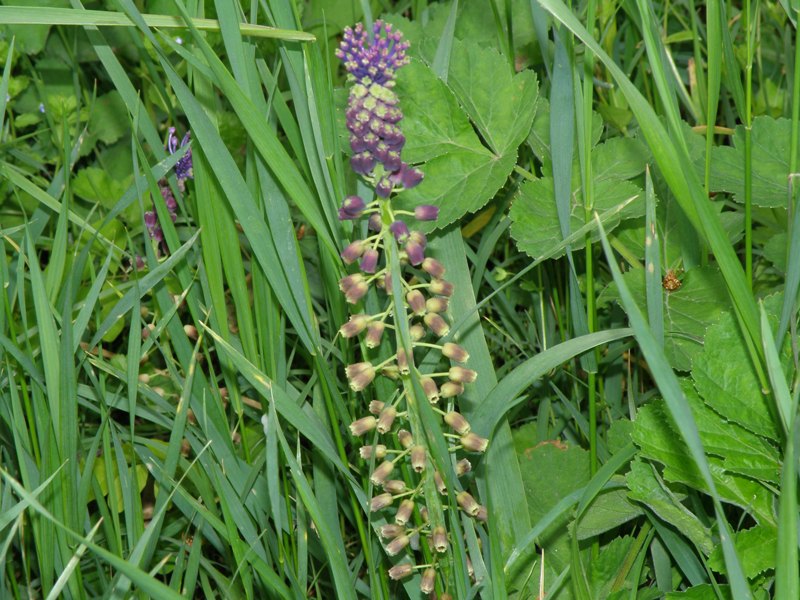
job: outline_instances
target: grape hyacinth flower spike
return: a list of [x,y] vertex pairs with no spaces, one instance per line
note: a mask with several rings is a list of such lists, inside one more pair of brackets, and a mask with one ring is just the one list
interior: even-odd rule
[[[444,481],[451,472],[455,478],[469,475],[472,465],[464,455],[484,453],[490,441],[473,432],[467,418],[457,411],[456,400],[478,375],[464,365],[470,358],[466,350],[453,341],[435,343],[450,332],[448,308],[454,285],[444,279],[446,267],[427,253],[427,237],[415,227],[420,223],[436,221],[440,210],[434,205],[418,205],[413,211],[396,208],[391,196],[421,183],[423,172],[402,160],[405,138],[399,126],[404,116],[394,89],[398,70],[409,62],[401,33],[378,19],[370,31],[360,24],[346,30],[337,54],[347,71],[350,91],[346,117],[352,151],[351,166],[375,192],[375,201],[347,195],[338,211],[340,221],[368,220],[366,238],[352,241],[341,252],[342,261],[354,271],[338,283],[348,303],[359,305],[372,288],[381,308],[369,315],[360,307],[338,331],[347,340],[364,336],[363,356],[345,369],[351,391],[375,397],[373,381],[383,376],[398,386],[388,398],[371,399],[368,411],[350,424],[351,435],[369,440],[360,449],[360,457],[374,465],[368,479],[374,491],[368,507],[371,512],[384,513],[391,524],[380,527],[388,556],[407,555],[413,562],[401,561],[389,570],[390,579],[403,579],[418,570],[422,573],[420,592],[431,593],[440,577],[443,590],[450,586],[439,566],[452,550],[455,537],[448,532],[445,510],[461,510],[476,518],[487,513],[458,481]],[[435,465],[420,413],[420,399],[438,415],[452,459],[452,467],[443,476]],[[448,366],[435,372],[421,373],[416,367],[414,350],[435,351]],[[420,540],[426,540],[433,552],[428,561],[420,561]],[[449,507],[448,486],[465,495]],[[411,346],[402,340],[400,330],[408,330]],[[399,295],[393,292],[392,285],[402,285]],[[377,360],[378,348],[383,349],[383,360]]]

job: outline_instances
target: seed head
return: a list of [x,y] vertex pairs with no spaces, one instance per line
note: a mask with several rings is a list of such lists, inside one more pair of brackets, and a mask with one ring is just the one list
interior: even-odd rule
[[444,421],[460,435],[464,436],[470,432],[470,424],[463,415],[455,411],[450,411],[444,417]]
[[413,444],[413,436],[409,431],[404,429],[400,429],[397,433],[398,440],[402,446],[406,449],[410,448]]
[[405,526],[408,522],[414,509],[414,504],[413,500],[408,499],[404,499],[400,504],[395,515],[395,523],[401,526]]
[[446,529],[442,526],[438,526],[433,529],[432,540],[433,546],[436,552],[443,553],[447,551],[448,546],[448,542]]
[[457,493],[456,498],[457,502],[464,511],[471,516],[476,516],[480,510],[480,506],[471,494],[465,491]]
[[469,354],[464,348],[457,344],[450,342],[446,342],[442,348],[442,354],[446,357],[456,362],[464,363],[469,360]]
[[386,524],[382,526],[381,525],[380,534],[384,539],[391,539],[397,537],[405,532],[405,528],[401,526],[394,524]]
[[390,493],[383,493],[373,497],[370,501],[370,511],[375,512],[384,509],[392,504],[393,498]]
[[449,376],[450,380],[459,383],[473,383],[477,378],[477,373],[472,370],[457,366],[453,366],[449,371]]
[[441,316],[436,313],[427,313],[424,317],[424,322],[433,333],[438,337],[442,337],[448,334],[450,329],[446,321]]
[[412,468],[416,473],[420,473],[424,471],[426,464],[426,451],[424,446],[418,445],[411,448],[410,459]]
[[362,459],[367,460],[371,459],[374,456],[376,459],[381,460],[386,456],[387,452],[387,446],[380,444],[375,445],[367,445],[363,446],[359,449],[359,453]]
[[488,446],[488,439],[479,436],[473,432],[469,432],[461,437],[460,441],[465,450],[476,452],[484,452]]
[[384,434],[390,431],[397,414],[397,411],[394,406],[388,405],[380,413],[377,424],[377,430],[380,434]]
[[346,376],[349,381],[351,389],[356,392],[361,391],[367,387],[373,380],[375,376],[375,370],[373,365],[368,362],[362,362],[358,363],[355,363],[346,367]]
[[410,563],[402,563],[392,567],[388,570],[388,574],[391,580],[399,580],[411,575],[414,569],[413,565]]
[[383,483],[393,471],[394,465],[392,461],[386,460],[376,467],[370,477],[371,483],[376,486],[382,485]]
[[377,422],[374,416],[366,416],[351,423],[349,427],[353,436],[359,437],[372,430],[377,426]]
[[429,287],[430,292],[434,294],[449,297],[453,294],[453,284],[449,282],[439,278],[431,280]]
[[435,585],[436,572],[434,568],[428,567],[423,573],[420,583],[420,591],[424,594],[430,594],[434,591]]

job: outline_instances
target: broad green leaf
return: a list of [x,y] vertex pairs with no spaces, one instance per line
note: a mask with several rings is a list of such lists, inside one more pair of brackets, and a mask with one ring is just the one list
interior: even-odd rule
[[130,131],[130,123],[125,103],[118,91],[114,90],[96,99],[89,121],[90,132],[105,144],[110,144],[118,140]]
[[[665,291],[663,295],[663,314],[665,337],[665,352],[673,368],[683,371],[691,370],[692,358],[703,350],[703,339],[707,328],[717,320],[729,304],[722,277],[715,267],[702,267],[689,270],[681,278],[681,287],[673,291]],[[623,277],[642,311],[646,311],[645,298],[645,274],[643,268],[626,272]],[[612,298],[618,301],[618,293],[615,285],[611,284],[600,294],[600,302]]]
[[621,537],[615,537],[607,544],[601,547],[598,555],[591,561],[591,577],[590,584],[593,598],[608,598],[613,584],[620,570],[624,565],[630,546],[635,540],[630,535]]
[[[583,487],[589,479],[589,461],[588,452],[579,447],[565,444],[559,441],[537,441],[535,424],[529,424],[514,431],[514,445],[517,451],[532,524],[536,523],[541,519],[568,494]],[[551,525],[539,538],[539,546],[544,548],[547,562],[559,572],[570,563],[569,539],[567,526],[572,519],[571,512],[565,514]]]
[[[663,476],[666,481],[682,483],[708,494],[708,487],[691,457],[685,443],[675,428],[674,423],[663,401],[657,400],[638,410],[633,440],[640,448],[643,456],[661,463],[665,466]],[[748,477],[728,472],[724,465],[724,461],[714,456],[707,456],[709,467],[720,498],[724,501],[738,506],[754,515],[758,521],[774,522],[773,505],[774,497],[764,486]],[[702,431],[699,421],[697,430]]]
[[680,503],[680,499],[677,494],[658,479],[653,471],[653,467],[639,460],[631,462],[631,471],[625,476],[629,490],[629,498],[645,505],[664,521],[672,525],[696,545],[706,555],[712,551],[714,546],[709,529],[690,511]]
[[[777,529],[771,525],[758,525],[749,529],[734,533],[734,541],[738,554],[742,560],[742,565],[746,576],[751,579],[762,573],[775,567],[775,552],[777,540]],[[710,568],[718,573],[725,573],[725,567],[721,551],[718,547],[711,555],[708,562]]]
[[[471,120],[495,154],[504,155],[515,151],[519,145],[528,136],[536,110],[538,86],[534,71],[526,70],[516,74],[511,73],[507,59],[493,49],[470,42],[455,42],[453,46],[453,52],[448,75],[448,85]],[[490,77],[492,83],[486,83]]]
[[782,272],[786,271],[787,261],[787,253],[788,235],[784,232],[780,232],[772,235],[765,241],[761,249],[763,257],[770,262],[777,269]]
[[402,127],[406,142],[403,151],[403,158],[410,163],[424,163],[438,157],[445,157],[450,154],[466,151],[482,157],[491,157],[492,153],[481,144],[471,125],[467,116],[460,107],[455,96],[424,62],[417,60],[413,60],[398,72],[398,76],[396,90],[404,116]]
[[420,167],[426,177],[419,186],[398,195],[398,204],[407,208],[422,204],[435,204],[441,208],[435,227],[444,227],[467,213],[477,211],[502,187],[516,163],[516,153],[498,156],[483,146],[453,94],[422,61],[413,61],[399,72],[397,90],[405,117],[402,123],[407,142],[403,155],[405,160]]
[[703,352],[694,357],[692,375],[697,390],[710,407],[725,418],[752,432],[776,441],[779,435],[775,417],[772,413],[771,400],[763,392],[744,345],[744,340],[736,323],[731,315],[727,314],[721,317],[719,322],[709,328],[706,334]]
[[79,171],[73,179],[71,184],[73,192],[80,198],[91,203],[97,203],[109,209],[113,208],[129,187],[133,179],[131,175],[123,181],[111,178],[105,170],[97,167],[88,167]]
[[[791,123],[788,119],[763,116],[754,119],[751,132],[752,148],[752,201],[754,206],[771,207],[786,207],[788,196],[788,185]],[[732,193],[737,202],[744,203],[744,126],[739,125],[736,129],[730,146],[717,146],[712,151],[712,168],[710,185],[712,190]]]
[[[588,451],[556,440],[539,441],[536,436],[536,424],[529,424],[514,431],[514,445],[518,456],[532,523],[537,523],[569,493],[583,488],[591,480]],[[627,500],[625,490],[612,488],[600,492],[591,502],[581,518],[578,533],[579,539],[587,539],[611,530],[641,514],[641,509]],[[569,548],[567,526],[574,518],[572,511],[567,511],[560,519],[553,523],[539,539],[547,557],[546,561],[559,572],[569,563]]]
[[[629,501],[625,489],[602,490],[591,503],[585,513],[581,518],[578,529],[578,538],[582,540],[592,538],[612,530],[642,514],[641,508]],[[621,478],[616,476],[611,480],[617,483],[621,483]]]
[[779,480],[780,460],[778,450],[764,439],[733,423],[727,421],[701,401],[700,397],[687,379],[682,387],[687,399],[691,405],[702,441],[707,454],[719,457],[726,471],[761,481],[777,484]]
[[[604,227],[609,231],[615,228],[620,221],[642,216],[645,208],[643,192],[638,186],[627,180],[640,174],[644,169],[643,148],[639,142],[631,138],[617,138],[596,146],[592,154],[593,187],[595,199],[594,210],[602,213],[635,197],[618,215],[604,223]],[[554,183],[552,177],[544,177],[538,180],[526,182],[521,188],[511,208],[510,217],[513,221],[511,232],[519,247],[531,256],[539,256],[563,239],[555,200]],[[570,205],[570,230],[574,231],[586,224],[586,215],[581,192],[579,176],[573,176],[573,192]],[[573,250],[580,249],[584,244],[580,241],[572,246]],[[599,234],[595,231],[592,235],[593,240],[599,239]]]

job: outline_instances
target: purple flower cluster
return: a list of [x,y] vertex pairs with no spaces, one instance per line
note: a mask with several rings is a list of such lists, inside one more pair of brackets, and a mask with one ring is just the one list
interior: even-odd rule
[[[176,162],[175,173],[180,191],[185,192],[185,180],[193,178],[193,167],[191,147],[188,147],[184,155]],[[157,212],[153,210],[144,212],[144,221],[149,237],[159,243],[164,241],[163,229],[159,223]],[[161,197],[165,204],[173,224],[176,220],[178,204],[166,180],[160,180],[159,185]],[[190,144],[191,136],[188,130],[179,143],[173,126],[168,129],[168,137],[166,148],[171,154],[175,154],[180,148],[184,148]]]
[[[162,242],[164,238],[162,229],[159,223],[156,211],[146,211],[144,214],[144,221],[150,238],[158,242]],[[177,220],[177,202],[171,190],[165,181],[160,181],[159,186],[161,196],[168,210],[171,219],[173,223]]]
[[343,40],[336,54],[343,62],[348,73],[348,79],[352,84],[346,114],[346,124],[350,134],[350,144],[354,154],[351,159],[351,165],[355,172],[372,181],[379,197],[386,198],[395,190],[412,188],[422,180],[422,173],[401,160],[401,152],[406,140],[397,124],[404,116],[398,105],[398,98],[393,89],[397,70],[409,61],[406,52],[409,43],[401,41],[402,35],[399,31],[394,31],[391,25],[378,20],[374,24],[371,36],[360,23],[353,29],[346,27]]
[[[175,169],[175,174],[182,191],[185,180],[193,178],[193,170],[192,151],[190,146],[184,155],[176,162]],[[167,148],[171,154],[175,154],[178,149],[186,147],[190,143],[191,137],[190,131],[187,131],[179,144],[175,131],[175,127],[170,127]]]

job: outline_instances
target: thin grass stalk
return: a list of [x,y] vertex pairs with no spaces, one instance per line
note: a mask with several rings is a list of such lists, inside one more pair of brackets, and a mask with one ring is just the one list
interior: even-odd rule
[[[584,51],[583,107],[583,162],[582,166],[584,215],[585,222],[589,222],[593,211],[594,195],[591,145],[592,141],[592,119],[594,63],[594,55],[587,46]],[[590,455],[590,475],[594,475],[598,468],[597,443],[597,373],[595,369],[588,372],[589,435]],[[593,247],[591,236],[587,235],[585,239],[587,333],[593,333],[596,329],[597,313],[594,280],[594,270]],[[588,0],[586,29],[593,35],[596,18],[596,0]],[[592,550],[594,557],[599,551],[599,540],[594,540]],[[595,349],[595,361],[599,362],[597,349]]]
[[[710,191],[711,163],[711,151],[714,139],[714,129],[716,122],[719,100],[721,81],[722,57],[722,43],[720,6],[718,2],[711,2],[706,5],[707,62],[707,95],[706,118],[706,148],[704,170],[704,187],[707,196]],[[703,65],[696,65],[696,69],[701,70]]]
[[662,278],[662,263],[660,253],[660,237],[658,233],[658,228],[656,212],[656,202],[652,179],[650,175],[649,165],[646,170],[645,201],[646,205],[645,230],[645,278],[646,298],[648,313],[648,322],[659,345],[663,348],[664,342],[664,310]]
[[792,92],[792,110],[791,123],[792,121],[791,134],[789,168],[790,177],[796,173],[797,168],[798,148],[798,142],[800,139],[800,27],[796,27],[795,34],[795,49]]
[[[697,97],[696,104],[700,110],[706,110],[708,105],[707,100],[707,84],[705,72],[703,68],[702,47],[702,36],[698,26],[698,17],[695,0],[689,0],[689,7],[691,14],[691,18],[692,44]],[[702,115],[704,123],[708,123],[707,114]]]
[[755,29],[753,16],[758,14],[758,0],[755,3],[755,10],[751,9],[751,0],[744,0],[744,28],[746,39],[746,51],[747,55],[745,69],[745,112],[744,116],[745,150],[744,181],[745,211],[745,269],[747,282],[752,292],[753,272],[752,241],[752,109],[752,79],[754,52],[754,35]]

